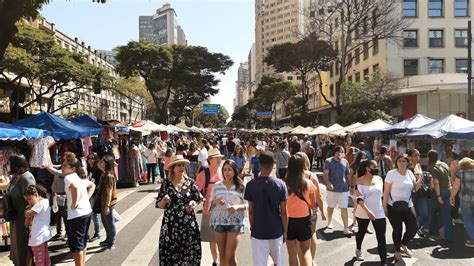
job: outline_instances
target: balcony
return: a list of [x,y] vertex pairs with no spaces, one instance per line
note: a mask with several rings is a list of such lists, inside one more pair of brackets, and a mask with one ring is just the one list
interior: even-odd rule
[[467,74],[461,73],[441,73],[437,74],[409,76],[402,78],[398,81],[400,89],[395,92],[396,95],[408,95],[413,94],[430,92],[431,93],[437,92],[454,93],[467,93]]

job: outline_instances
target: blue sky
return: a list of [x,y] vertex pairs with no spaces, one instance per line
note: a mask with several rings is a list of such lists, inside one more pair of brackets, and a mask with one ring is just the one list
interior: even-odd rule
[[154,0],[108,0],[105,5],[94,3],[90,0],[54,0],[41,11],[42,15],[50,22],[55,23],[58,29],[73,38],[77,37],[93,48],[110,50],[116,46],[125,44],[131,40],[138,40],[138,16],[143,15],[151,15],[165,3],[171,3],[177,14],[178,22],[185,31],[189,45],[198,45],[207,47],[210,51],[223,53],[231,57],[235,65],[227,71],[225,75],[220,77],[221,81],[219,85],[220,93],[212,98],[212,102],[223,104],[231,114],[235,95],[235,82],[237,78],[237,70],[240,63],[246,61],[251,45],[254,41],[254,0],[170,0],[166,1]]

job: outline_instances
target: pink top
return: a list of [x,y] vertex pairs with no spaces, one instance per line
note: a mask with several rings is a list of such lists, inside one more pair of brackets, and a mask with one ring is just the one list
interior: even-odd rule
[[170,162],[170,157],[164,156],[162,160],[163,160],[164,170],[167,171],[168,166]]
[[[210,184],[209,184],[206,192],[204,205],[203,208],[203,214],[210,216],[211,214],[209,211],[209,205],[211,194],[213,188],[213,184],[219,181],[223,181],[223,177],[221,168],[219,166],[219,168],[216,173],[215,172],[213,176],[211,172]],[[201,191],[204,189],[205,185],[205,171],[201,171],[197,177],[196,180],[196,184],[200,190]]]

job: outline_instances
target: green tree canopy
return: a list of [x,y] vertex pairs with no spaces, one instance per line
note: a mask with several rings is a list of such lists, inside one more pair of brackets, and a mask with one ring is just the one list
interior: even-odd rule
[[219,82],[215,74],[223,74],[233,63],[231,59],[227,56],[219,53],[210,53],[206,47],[173,45],[174,46],[160,46],[141,41],[141,42],[132,41],[126,45],[117,47],[118,53],[116,57],[119,63],[118,69],[123,76],[139,75],[144,79],[145,84],[153,99],[157,112],[155,117],[158,122],[165,123],[167,119],[167,108],[170,112],[171,119],[170,122],[178,122],[186,107],[193,109],[200,103],[209,97],[216,94],[218,91],[215,87]]
[[[47,100],[47,111],[53,113],[67,106],[77,103],[79,96],[77,93],[80,89],[90,89],[94,87],[106,89],[111,87],[113,79],[106,70],[94,66],[87,61],[82,54],[70,52],[56,44],[53,37],[42,30],[30,26],[20,22],[18,26],[19,32],[13,38],[11,43],[6,51],[4,60],[0,62],[0,74],[7,83],[21,85],[26,80],[33,96],[23,107],[27,107],[33,104],[42,101],[45,97]],[[54,99],[59,99],[59,106],[55,106]]]
[[301,78],[301,87],[300,92],[296,100],[296,106],[300,107],[297,114],[301,119],[298,124],[305,125],[310,124],[312,119],[309,115],[308,110],[308,103],[310,96],[310,75],[319,73],[319,71],[324,70],[328,61],[335,59],[336,53],[326,41],[320,40],[316,34],[310,34],[310,35],[295,43],[285,43],[276,45],[271,48],[264,60],[265,63],[273,67],[278,72],[293,72],[298,74]]

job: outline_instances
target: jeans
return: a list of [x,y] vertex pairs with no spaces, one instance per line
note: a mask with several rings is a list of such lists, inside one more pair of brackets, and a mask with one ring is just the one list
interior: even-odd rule
[[157,163],[148,164],[147,162],[146,167],[147,167],[148,183],[150,183],[150,179],[154,185],[155,182],[156,170]]
[[[372,221],[376,233],[377,243],[377,250],[381,260],[381,263],[384,264],[386,263],[387,254],[386,247],[386,240],[385,236],[386,230],[386,218],[379,218],[381,219],[376,219]],[[370,221],[369,219],[365,219],[357,218],[358,230],[356,237],[356,241],[357,249],[361,250],[363,240],[367,231],[368,226]]]
[[[406,210],[398,212],[392,206],[388,205],[388,218],[391,224],[393,229],[392,236],[396,251],[399,252],[401,251],[401,245],[405,246],[413,239],[416,234],[417,230],[417,223],[414,208],[410,208]],[[402,235],[403,223],[405,224],[406,232]]]
[[163,158],[158,158],[158,164],[160,176],[161,180],[164,180],[165,176],[164,169],[164,165],[162,159]]
[[[94,224],[94,236],[99,236],[100,230],[98,216],[98,214],[93,212],[91,214],[91,219],[89,219],[89,223],[87,225],[87,229],[86,233],[88,240],[89,238],[89,230],[91,222],[95,223]],[[100,196],[98,194],[94,194],[90,199],[91,206],[94,206],[95,202],[101,199],[97,198]]]
[[58,235],[61,235],[62,233],[62,224],[64,221],[64,225],[66,223],[67,219],[67,206],[58,206],[58,212],[54,213],[55,217],[56,231]]
[[106,238],[104,242],[107,243],[107,247],[111,247],[113,246],[115,242],[116,232],[115,222],[113,216],[113,214],[114,206],[110,206],[110,211],[108,215],[105,215],[103,211],[101,214],[101,218],[104,228],[106,232]]
[[431,199],[427,197],[421,197],[414,195],[412,199],[413,199],[413,201],[416,213],[416,216],[418,224],[418,229],[422,230],[424,225],[426,225],[429,221],[429,207],[431,203],[430,201]]
[[464,222],[464,226],[470,239],[470,240],[474,241],[474,205],[467,202],[461,199],[460,202],[461,211]]
[[449,241],[453,241],[454,228],[452,219],[451,214],[451,207],[449,198],[450,196],[450,189],[446,188],[442,188],[440,192],[441,192],[441,196],[444,202],[443,204],[439,204],[437,196],[431,198],[430,219],[430,226],[429,230],[431,235],[439,235],[439,225],[438,218],[444,227],[445,238]]

